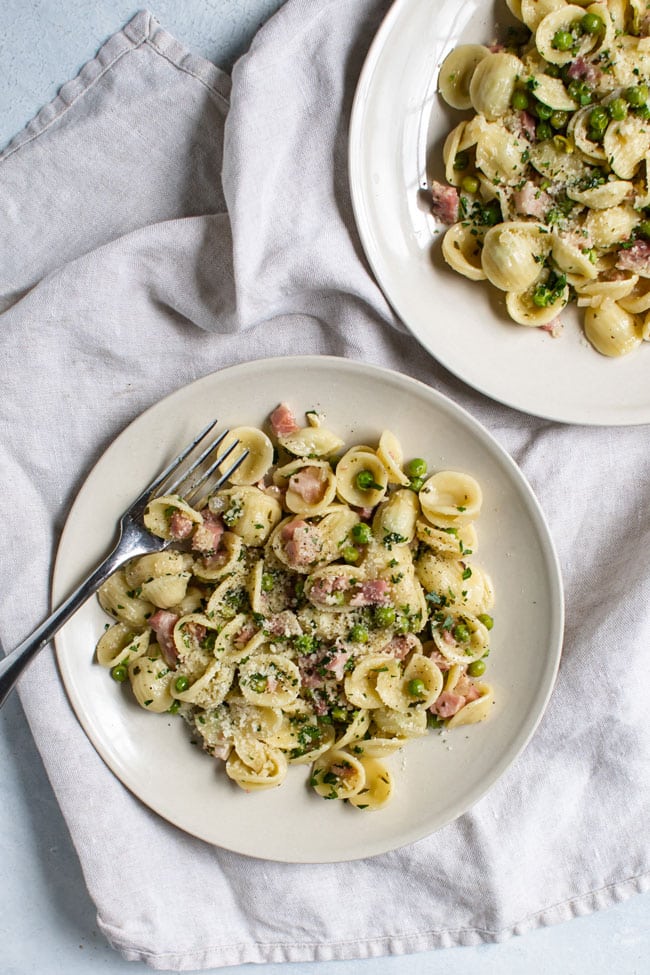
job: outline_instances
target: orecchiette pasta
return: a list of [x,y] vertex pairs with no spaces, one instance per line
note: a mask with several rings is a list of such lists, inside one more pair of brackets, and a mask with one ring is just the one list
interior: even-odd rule
[[495,694],[481,679],[486,667],[494,592],[489,575],[471,559],[477,547],[476,521],[482,504],[481,486],[468,473],[429,469],[421,457],[405,462],[402,444],[394,433],[384,429],[376,443],[349,447],[323,424],[321,415],[307,413],[307,425],[300,428],[285,403],[270,415],[270,433],[244,426],[231,432],[250,452],[250,462],[238,478],[212,493],[197,511],[174,495],[151,502],[145,519],[151,531],[175,544],[160,553],[134,559],[105,582],[99,593],[100,604],[114,619],[97,641],[96,658],[118,682],[127,681],[139,706],[156,713],[180,713],[210,756],[224,763],[227,778],[247,792],[277,787],[285,780],[290,765],[311,765],[310,782],[317,795],[345,800],[357,810],[378,810],[390,800],[396,781],[387,764],[391,754],[434,727],[474,724],[488,717]]
[[443,258],[453,270],[473,281],[485,280],[502,292],[505,311],[513,322],[558,336],[563,330],[559,315],[573,301],[584,314],[584,333],[596,350],[607,356],[624,356],[648,340],[647,309],[626,301],[638,277],[650,277],[650,15],[643,0],[573,0],[504,0],[522,27],[519,35],[510,31],[504,44],[458,46],[445,57],[438,75],[439,94],[451,108],[474,113],[458,120],[443,143],[444,183],[431,179],[431,214],[446,227],[441,246]]

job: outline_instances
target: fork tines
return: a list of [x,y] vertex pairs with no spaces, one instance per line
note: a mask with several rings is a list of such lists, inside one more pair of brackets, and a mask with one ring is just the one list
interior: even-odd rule
[[[218,450],[229,433],[229,428],[223,431],[200,450],[198,456],[190,460],[189,466],[183,465],[205,441],[208,436],[214,429],[218,421],[215,419],[209,423],[149,485],[138,500],[146,501],[163,494],[179,494],[189,503],[196,500],[197,492],[231,456],[239,444],[239,440],[233,440],[220,454]],[[245,449],[232,460],[226,470],[222,470],[219,477],[210,484],[210,490],[219,488],[235,471],[248,455],[249,451]],[[212,460],[215,451],[218,455]]]

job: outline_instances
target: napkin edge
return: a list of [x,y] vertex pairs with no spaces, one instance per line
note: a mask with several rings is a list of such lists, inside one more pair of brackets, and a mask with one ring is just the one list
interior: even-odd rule
[[101,46],[94,57],[84,63],[77,75],[63,84],[54,98],[42,107],[23,129],[10,139],[9,143],[0,151],[0,163],[34,140],[60,119],[75,102],[107,73],[121,58],[146,44],[180,70],[192,76],[228,107],[231,85],[230,76],[218,66],[193,52],[164,28],[159,23],[150,11],[143,9],[136,13],[124,26],[109,37]]
[[391,956],[401,956],[454,947],[474,947],[505,942],[513,937],[589,915],[625,902],[633,896],[650,891],[650,871],[588,891],[535,913],[497,930],[482,929],[477,927],[452,930],[443,929],[385,936],[380,938],[325,943],[287,942],[212,945],[198,951],[155,952],[121,942],[119,932],[97,916],[98,926],[112,947],[127,961],[139,961],[158,971],[196,971],[254,963],[261,964],[358,960]]

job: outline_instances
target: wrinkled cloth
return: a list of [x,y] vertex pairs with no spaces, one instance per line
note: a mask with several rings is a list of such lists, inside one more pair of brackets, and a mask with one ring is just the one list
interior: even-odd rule
[[488,400],[445,372],[398,323],[366,265],[352,215],[346,163],[347,132],[354,89],[365,54],[388,5],[387,0],[289,0],[262,29],[229,76],[184,48],[143,11],[112,39],[0,155],[0,303],[3,430],[0,454],[13,517],[1,537],[2,639],[10,648],[47,614],[50,569],[66,514],[86,475],[117,434],[146,407],[197,377],[250,358],[325,352],[391,367],[432,385],[467,409],[494,434],[520,465],[543,506],[561,563],[566,590],[567,626],[562,664],[551,703],[531,743],[495,787],[464,816],[426,839],[398,851],[350,863],[301,865],[257,861],[212,847],[177,830],[144,807],[105,767],[81,729],[67,701],[49,647],[32,667],[20,686],[22,702],[78,853],[101,930],[120,953],[162,969],[185,970],[245,963],[359,958],[489,942],[610,905],[649,886],[650,738],[646,716],[650,635],[650,455],[647,428],[574,428],[527,416]]

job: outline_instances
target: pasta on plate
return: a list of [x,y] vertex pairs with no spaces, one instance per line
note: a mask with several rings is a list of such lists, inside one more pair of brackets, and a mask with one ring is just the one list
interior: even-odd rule
[[440,94],[450,107],[466,113],[447,136],[443,152],[446,183],[431,180],[433,216],[447,226],[441,252],[449,267],[473,281],[485,280],[505,294],[506,313],[519,325],[543,328],[556,336],[561,330],[559,315],[574,299],[583,311],[584,332],[591,345],[606,357],[626,355],[650,339],[650,8],[645,0],[605,0],[595,3],[560,0],[507,0],[507,6],[521,24],[521,32],[510,31],[505,43],[493,45],[467,44],[455,48],[442,62],[438,80]]
[[358,809],[380,809],[391,797],[394,780],[385,758],[433,727],[455,727],[484,721],[491,709],[494,689],[483,680],[489,648],[494,593],[489,574],[472,560],[478,544],[475,524],[483,502],[480,484],[465,472],[429,469],[421,457],[405,463],[398,437],[385,430],[375,445],[347,445],[311,411],[303,428],[285,403],[271,412],[268,431],[243,426],[230,433],[250,454],[231,480],[195,510],[175,495],[154,499],[144,515],[148,529],[171,543],[163,552],[134,559],[112,576],[97,593],[101,606],[114,619],[97,642],[96,659],[117,681],[128,683],[138,704],[152,713],[178,713],[190,726],[207,753],[224,763],[226,775],[246,792],[280,786],[291,764],[311,765],[309,781],[317,795],[344,800]]

